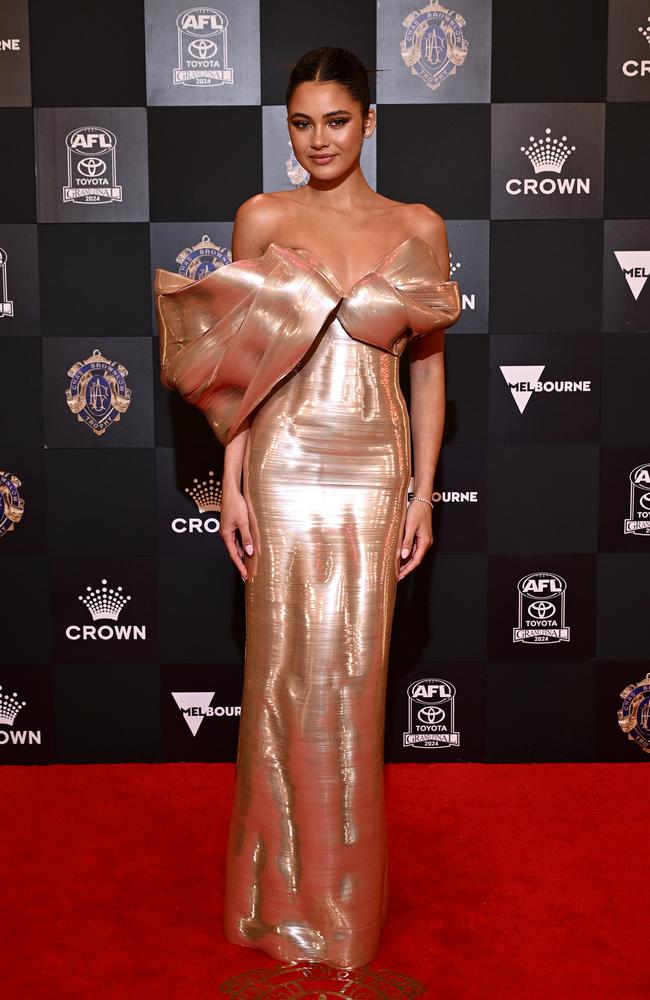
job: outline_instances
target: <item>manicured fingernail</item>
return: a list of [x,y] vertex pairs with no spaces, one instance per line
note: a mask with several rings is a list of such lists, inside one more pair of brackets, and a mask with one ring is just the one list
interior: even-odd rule
[[407,557],[409,553],[409,549],[407,548],[403,548],[401,554],[402,558],[406,558]]
[[253,545],[249,543],[249,544],[244,547],[246,551],[249,555],[253,554],[254,548],[253,550]]

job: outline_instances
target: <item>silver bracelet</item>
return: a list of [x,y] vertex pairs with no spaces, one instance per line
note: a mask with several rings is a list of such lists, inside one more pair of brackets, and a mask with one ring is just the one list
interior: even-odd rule
[[414,496],[410,498],[413,500],[420,500],[430,505],[433,510],[434,505],[432,501],[426,498],[421,497],[417,496]]

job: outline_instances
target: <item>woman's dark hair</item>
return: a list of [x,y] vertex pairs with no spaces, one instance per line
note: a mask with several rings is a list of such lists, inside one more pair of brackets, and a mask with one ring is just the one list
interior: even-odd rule
[[293,68],[289,78],[286,96],[287,107],[294,90],[301,83],[311,81],[336,82],[348,92],[352,99],[360,104],[363,118],[367,116],[370,105],[370,96],[367,69],[355,54],[343,48],[324,46],[312,50],[303,55]]

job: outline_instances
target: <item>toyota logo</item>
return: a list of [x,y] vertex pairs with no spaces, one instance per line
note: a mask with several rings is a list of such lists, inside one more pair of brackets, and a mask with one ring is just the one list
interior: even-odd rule
[[214,56],[217,50],[216,44],[208,39],[200,38],[189,43],[188,48],[188,52],[194,57],[198,59],[206,59]]
[[78,164],[78,170],[80,174],[90,178],[98,177],[106,172],[106,163],[101,159],[94,157],[87,157],[81,159]]
[[529,613],[534,617],[540,620],[546,619],[555,614],[555,606],[553,603],[545,601],[537,601],[529,604]]
[[436,706],[428,706],[421,708],[418,712],[418,720],[424,723],[429,724],[437,723],[443,720],[445,716],[444,710]]

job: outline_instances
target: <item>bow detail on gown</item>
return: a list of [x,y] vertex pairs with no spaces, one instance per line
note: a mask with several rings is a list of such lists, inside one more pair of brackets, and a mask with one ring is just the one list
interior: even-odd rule
[[459,282],[444,280],[432,250],[421,238],[412,235],[377,263],[345,293],[330,268],[309,251],[271,243],[261,257],[231,262],[197,282],[161,268],[155,268],[154,292],[160,341],[161,382],[178,393],[204,413],[221,444],[228,445],[248,415],[300,361],[326,323],[335,317],[351,337],[400,356],[409,338],[454,325],[461,313]]

